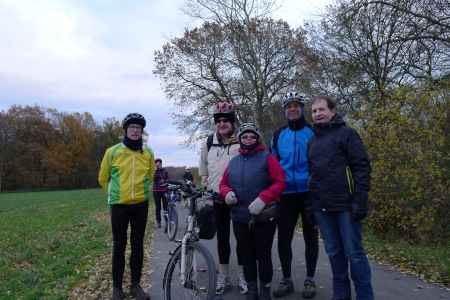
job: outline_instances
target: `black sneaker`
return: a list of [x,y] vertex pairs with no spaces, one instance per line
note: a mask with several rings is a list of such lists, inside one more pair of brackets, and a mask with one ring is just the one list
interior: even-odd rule
[[314,282],[314,281],[309,280],[305,280],[304,283],[303,294],[303,298],[314,298],[316,295],[316,286]]
[[293,282],[285,281],[284,280],[280,282],[278,289],[273,292],[273,295],[276,297],[283,297],[290,293],[294,292],[294,287]]
[[139,300],[150,300],[150,296],[145,292],[139,284],[135,285],[132,285],[130,288],[130,297]]
[[113,289],[112,295],[112,299],[115,300],[125,300],[126,298],[126,296],[123,290],[115,287]]

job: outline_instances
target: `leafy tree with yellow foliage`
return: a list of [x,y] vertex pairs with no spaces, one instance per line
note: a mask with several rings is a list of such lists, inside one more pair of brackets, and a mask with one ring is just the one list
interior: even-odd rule
[[370,196],[371,211],[367,223],[375,234],[385,238],[399,238],[410,243],[425,244],[432,242],[436,244],[446,243],[450,238],[450,193],[449,182],[450,174],[449,113],[450,95],[449,82],[429,84],[419,83],[415,86],[405,86],[384,92],[383,97],[375,96],[353,115],[354,126],[359,128],[365,144],[372,158],[372,188]]

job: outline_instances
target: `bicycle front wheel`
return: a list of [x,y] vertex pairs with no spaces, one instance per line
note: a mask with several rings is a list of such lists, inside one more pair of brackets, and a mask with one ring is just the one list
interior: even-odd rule
[[186,270],[185,281],[182,283],[181,270],[181,263],[182,247],[178,247],[167,267],[164,289],[164,300],[191,299],[201,299],[212,300],[215,296],[216,283],[217,277],[215,265],[212,255],[204,245],[197,241],[188,241],[186,248]]
[[178,226],[178,215],[176,206],[173,204],[171,204],[168,209],[167,231],[167,234],[170,241],[174,241],[177,232]]

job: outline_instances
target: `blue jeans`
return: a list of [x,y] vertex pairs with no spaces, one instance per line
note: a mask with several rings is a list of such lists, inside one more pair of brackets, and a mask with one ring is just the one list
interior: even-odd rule
[[348,266],[350,262],[350,275],[355,287],[356,297],[357,300],[373,300],[374,296],[371,281],[371,272],[370,265],[362,245],[362,229],[361,220],[353,221],[352,220],[350,211],[334,212],[330,212],[314,211],[314,215],[319,227],[329,259],[333,275],[333,299],[351,299],[351,287]]

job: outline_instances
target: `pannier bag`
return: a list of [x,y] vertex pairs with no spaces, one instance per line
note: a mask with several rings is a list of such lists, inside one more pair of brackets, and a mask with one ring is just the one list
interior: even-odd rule
[[216,225],[213,206],[207,204],[200,208],[200,209],[198,213],[197,222],[197,224],[200,230],[199,234],[199,238],[202,239],[210,240],[214,238],[217,230]]

